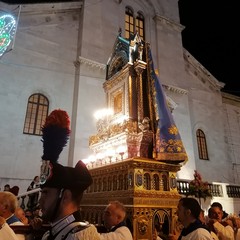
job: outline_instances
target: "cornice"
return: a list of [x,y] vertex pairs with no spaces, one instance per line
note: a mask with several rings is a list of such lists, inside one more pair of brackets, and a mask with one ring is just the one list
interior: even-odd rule
[[162,24],[167,26],[171,28],[172,29],[177,30],[175,31],[181,32],[183,31],[185,27],[182,25],[166,17],[158,15],[159,14],[156,14],[153,19],[156,21],[158,21],[162,23]]
[[106,69],[106,65],[92,60],[79,56],[78,60],[79,62],[80,63],[85,64],[93,68],[99,68],[100,70],[104,70]]
[[208,80],[209,84],[216,88],[221,89],[225,86],[225,83],[218,81],[209,71],[194,58],[186,49],[183,49],[183,55],[186,62],[187,63],[204,78],[204,80]]
[[240,103],[240,96],[233,95],[228,93],[222,92],[221,95],[222,93],[222,98],[228,100]]
[[[79,11],[79,9],[81,9],[83,5],[83,1],[81,0],[79,1],[65,2],[64,4],[60,2],[46,3],[39,3],[41,2],[34,4],[25,4],[21,5],[21,13],[24,13],[25,15],[42,14],[53,14],[64,12]],[[10,6],[11,8],[11,5],[5,5],[8,7]]]
[[186,95],[188,94],[188,91],[184,89],[170,85],[167,85],[163,84],[163,86],[162,84],[163,88],[167,90],[172,92],[181,94]]

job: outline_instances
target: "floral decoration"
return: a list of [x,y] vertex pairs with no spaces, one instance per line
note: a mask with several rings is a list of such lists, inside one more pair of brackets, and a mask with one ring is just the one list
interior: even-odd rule
[[203,181],[201,176],[199,172],[195,170],[194,173],[194,178],[189,184],[189,190],[186,194],[186,196],[194,196],[198,198],[200,200],[202,197],[204,200],[205,201],[208,197],[212,198],[212,195],[208,186],[210,184],[206,181]]

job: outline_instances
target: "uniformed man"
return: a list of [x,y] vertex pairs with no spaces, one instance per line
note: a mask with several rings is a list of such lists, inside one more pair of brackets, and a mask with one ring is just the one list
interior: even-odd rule
[[42,217],[44,221],[49,221],[51,224],[51,230],[45,233],[42,239],[45,240],[61,240],[65,239],[68,240],[72,239],[91,240],[99,240],[99,235],[95,226],[87,223],[81,222],[80,205],[84,190],[92,183],[92,179],[87,169],[81,160],[80,160],[74,168],[70,167],[65,167],[57,163],[51,165],[51,172],[46,182],[41,185],[41,196],[39,202],[42,213]]
[[59,109],[53,111],[47,118],[42,130],[43,153],[41,170],[40,175],[40,181],[41,195],[39,200],[39,204],[41,209],[43,221],[51,223],[51,228],[42,237],[43,240],[73,240],[77,239],[86,240],[97,240],[100,238],[94,225],[82,222],[80,211],[80,205],[83,193],[92,183],[92,178],[84,163],[80,161],[73,167],[64,166],[58,163],[59,155],[69,139],[70,131],[70,121],[68,115],[65,111]]

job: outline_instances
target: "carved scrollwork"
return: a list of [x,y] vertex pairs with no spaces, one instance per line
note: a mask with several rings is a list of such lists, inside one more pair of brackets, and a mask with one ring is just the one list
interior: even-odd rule
[[142,218],[141,217],[138,221],[138,230],[141,235],[145,235],[147,233],[148,227],[148,221],[146,219]]

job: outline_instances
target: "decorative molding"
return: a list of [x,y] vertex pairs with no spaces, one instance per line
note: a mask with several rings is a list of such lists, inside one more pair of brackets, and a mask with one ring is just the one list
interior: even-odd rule
[[21,12],[25,14],[23,15],[43,14],[41,13],[48,14],[55,14],[59,13],[76,11],[82,8],[83,6],[83,0],[78,0],[80,1],[68,2],[67,1],[63,4],[60,2],[47,3],[43,3],[39,2],[35,4],[23,4],[22,7]]
[[163,88],[169,91],[176,93],[184,94],[184,95],[188,94],[188,91],[184,89],[170,85],[167,85],[163,84],[163,86],[162,84]]
[[153,19],[156,21],[158,21],[165,25],[174,29],[178,31],[178,32],[182,32],[183,31],[185,27],[183,25],[179,24],[176,22],[170,19],[163,16],[157,15],[155,15]]
[[106,81],[105,81],[103,86],[105,91],[107,92],[108,91],[114,87],[114,86],[118,86],[119,84],[120,83],[125,80],[127,76],[128,78],[129,73],[129,69],[131,66],[130,64],[126,64],[121,70],[121,71],[118,72]]
[[222,92],[222,97],[227,99],[235,101],[240,102],[240,96],[233,95],[233,94]]
[[[204,79],[208,80],[209,84],[213,86],[215,88],[222,89],[225,85],[225,83],[219,81],[203,66],[185,49],[183,49],[183,55],[186,62],[187,63],[195,70],[200,74],[201,74]],[[199,79],[201,80],[200,76]]]
[[94,68],[99,68],[100,70],[104,70],[106,69],[106,65],[92,60],[79,56],[78,60],[80,64],[81,63],[82,63]]

